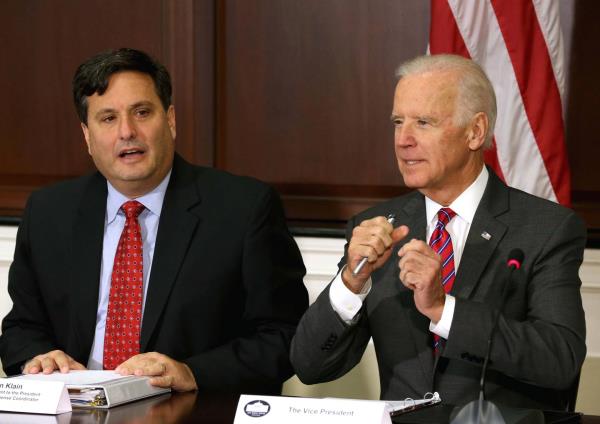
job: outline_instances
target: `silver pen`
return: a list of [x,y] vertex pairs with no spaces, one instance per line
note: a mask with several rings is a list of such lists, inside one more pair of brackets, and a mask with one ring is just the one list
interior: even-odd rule
[[[352,273],[353,276],[356,276],[361,270],[368,261],[368,257],[363,257],[362,259]],[[387,218],[388,223],[392,224],[393,226],[395,219],[395,215],[393,214],[389,214]]]

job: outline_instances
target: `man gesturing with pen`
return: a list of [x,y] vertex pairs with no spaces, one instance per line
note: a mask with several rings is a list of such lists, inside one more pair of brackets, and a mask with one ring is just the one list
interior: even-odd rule
[[305,271],[299,251],[286,226],[280,201],[273,189],[255,180],[189,164],[175,152],[176,124],[170,77],[165,67],[137,49],[121,49],[101,53],[81,64],[73,79],[73,94],[85,141],[98,172],[37,191],[29,199],[19,230],[8,286],[14,306],[1,325],[0,354],[6,374],[48,372],[75,369],[114,369],[122,374],[151,375],[151,384],[182,391],[195,389],[239,392],[280,393],[282,382],[292,375],[288,349],[298,321],[308,302],[302,279]]
[[[514,406],[548,409],[565,409],[565,392],[575,381],[585,356],[585,325],[578,273],[585,244],[585,225],[571,210],[506,186],[484,163],[483,150],[491,145],[496,114],[495,94],[487,77],[477,63],[457,56],[441,55],[419,57],[400,66],[391,118],[394,126],[394,146],[399,169],[407,186],[417,191],[388,201],[353,217],[348,224],[346,249],[336,277],[302,318],[292,345],[291,360],[300,379],[308,384],[332,380],[346,373],[358,363],[371,337],[376,350],[383,399],[421,398],[427,392],[438,391],[444,403],[463,404],[478,397],[480,372],[495,314],[500,310],[497,332],[493,342],[486,394],[488,399]],[[517,247],[526,255],[503,309],[497,303],[505,285],[506,256]],[[386,218],[391,213],[396,217],[392,225]],[[364,257],[367,264],[355,272]]]

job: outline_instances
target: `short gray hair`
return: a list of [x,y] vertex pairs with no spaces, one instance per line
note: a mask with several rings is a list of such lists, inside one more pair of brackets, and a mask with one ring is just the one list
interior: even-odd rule
[[448,54],[420,56],[401,64],[396,73],[398,79],[411,75],[417,75],[429,72],[440,71],[458,71],[459,79],[459,91],[457,101],[457,113],[454,118],[457,125],[464,126],[479,112],[485,113],[489,121],[489,125],[484,144],[484,148],[491,148],[497,114],[496,97],[492,84],[481,67],[474,61],[460,56]]

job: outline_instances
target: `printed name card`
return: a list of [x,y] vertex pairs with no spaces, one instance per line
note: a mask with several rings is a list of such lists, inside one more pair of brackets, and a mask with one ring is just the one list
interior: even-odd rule
[[390,416],[386,409],[385,402],[333,398],[321,399],[293,397],[284,397],[252,395],[242,395],[238,403],[234,424],[243,424],[247,423],[258,424],[280,424],[284,422],[288,424],[305,424],[309,422],[313,424],[323,423],[330,424],[357,424],[372,423],[391,424]]
[[40,381],[6,378],[0,379],[0,411],[5,411],[26,413],[49,414],[55,415],[72,411],[69,395],[64,383],[57,381]]

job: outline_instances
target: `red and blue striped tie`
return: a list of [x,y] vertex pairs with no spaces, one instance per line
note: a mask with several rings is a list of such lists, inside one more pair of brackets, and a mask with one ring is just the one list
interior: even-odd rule
[[[455,278],[454,253],[452,241],[448,232],[445,227],[456,214],[451,208],[443,208],[438,211],[438,221],[432,234],[429,244],[436,253],[439,254],[442,260],[442,270],[441,268],[442,283],[445,293],[449,293],[453,286]],[[438,354],[442,346],[442,339],[437,334],[433,334],[434,340],[434,352]]]

